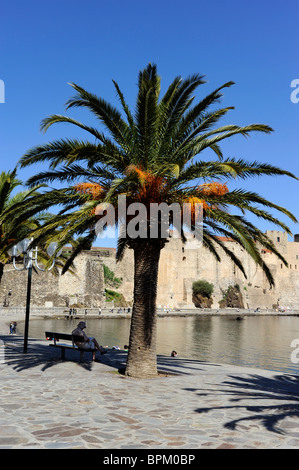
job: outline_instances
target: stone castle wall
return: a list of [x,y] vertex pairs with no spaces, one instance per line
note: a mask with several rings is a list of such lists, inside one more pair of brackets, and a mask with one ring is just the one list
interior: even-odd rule
[[[96,307],[102,307],[104,302],[104,282],[102,258],[98,252],[84,252],[77,257],[75,265],[76,269],[76,273],[72,274],[68,272],[63,275],[54,275],[53,272],[43,272],[38,270],[32,271],[31,305],[38,307],[68,307],[73,305],[82,306],[87,308]],[[0,286],[0,305],[4,306],[15,307],[26,305],[27,285],[27,271],[16,271],[11,262],[5,266],[4,272]],[[21,268],[21,264],[16,267]]]
[[[250,256],[237,243],[228,240],[224,241],[228,246],[242,262],[247,276],[247,280],[243,274],[224,253],[221,249],[218,250],[222,261],[218,263],[212,254],[193,240],[184,245],[180,239],[170,239],[161,253],[159,269],[157,305],[161,307],[194,307],[192,300],[192,285],[194,281],[201,279],[206,280],[214,285],[213,301],[212,308],[219,308],[219,301],[223,299],[223,294],[230,286],[239,285],[245,308],[267,308],[272,309],[274,305],[292,308],[298,308],[299,302],[299,242],[289,242],[286,233],[279,231],[266,231],[268,235],[289,263],[288,269],[270,250],[262,250],[261,254],[274,276],[276,286],[271,289],[264,273],[261,268],[257,266]],[[131,301],[133,296],[133,277],[134,273],[133,255],[128,249],[121,263],[116,263],[113,255],[104,261],[117,277],[123,278],[123,283],[118,290],[123,294],[127,301]]]
[[[211,282],[214,286],[213,301],[212,308],[219,308],[219,301],[223,299],[223,294],[230,286],[239,285],[245,308],[272,308],[274,304],[288,308],[298,308],[299,302],[299,241],[289,242],[286,233],[279,231],[266,231],[269,236],[289,263],[288,269],[270,250],[263,250],[261,254],[274,276],[276,284],[275,288],[269,289],[269,285],[264,273],[244,250],[233,241],[225,240],[226,245],[241,259],[247,275],[247,280],[243,274],[219,248],[221,263],[217,262],[211,253],[192,239],[184,245],[180,239],[171,238],[162,251],[159,268],[157,305],[161,307],[194,307],[192,300],[192,283],[200,278]],[[81,254],[75,260],[76,276],[68,273],[54,277],[52,273],[33,272],[33,276],[31,301],[33,306],[66,307],[73,305],[81,305],[87,307],[104,307],[104,288],[103,264],[109,267],[118,278],[122,278],[122,284],[117,290],[124,295],[126,301],[131,305],[133,297],[133,283],[134,271],[133,254],[131,250],[127,250],[122,261],[116,264],[115,249],[106,249],[94,248]],[[18,306],[26,304],[27,272],[16,272],[10,262],[5,268],[0,288],[0,305]]]

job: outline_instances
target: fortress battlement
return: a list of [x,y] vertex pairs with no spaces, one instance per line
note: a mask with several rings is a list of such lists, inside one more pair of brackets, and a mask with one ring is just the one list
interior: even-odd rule
[[[294,241],[289,241],[287,233],[269,229],[266,233],[287,261],[288,267],[270,250],[261,247],[261,254],[274,276],[276,286],[271,289],[263,271],[233,239],[220,238],[242,261],[247,277],[246,279],[243,274],[219,248],[221,262],[217,262],[210,252],[191,238],[184,245],[180,238],[171,237],[161,253],[159,269],[157,305],[163,308],[172,308],[194,307],[192,296],[192,285],[194,281],[205,280],[213,284],[212,308],[217,308],[229,286],[238,286],[245,308],[274,308],[272,307],[298,308],[299,302],[299,235],[294,235]],[[116,290],[123,295],[129,306],[133,298],[133,281],[134,271],[132,250],[127,249],[122,261],[117,264],[115,256],[116,252],[115,248],[92,247],[90,250],[82,252],[75,261],[76,274],[67,273],[55,276],[50,272],[33,273],[31,302],[33,306],[66,307],[79,304],[88,308],[105,306],[105,285],[103,265],[107,266],[123,282]],[[0,305],[14,307],[25,305],[26,299],[27,273],[16,271],[9,262],[5,267],[0,287]]]

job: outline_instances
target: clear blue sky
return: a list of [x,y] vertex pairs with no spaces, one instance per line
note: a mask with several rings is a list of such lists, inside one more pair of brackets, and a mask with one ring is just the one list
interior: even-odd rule
[[[154,0],[147,2],[136,0],[53,0],[49,2],[34,0],[2,0],[0,8],[0,78],[5,84],[5,103],[0,103],[0,149],[1,171],[12,169],[26,150],[35,145],[63,137],[84,136],[70,126],[64,125],[53,126],[46,134],[41,134],[39,128],[42,119],[53,113],[65,114],[64,103],[74,92],[67,82],[75,82],[117,105],[112,79],[117,81],[130,104],[134,107],[138,71],[151,62],[156,62],[165,89],[175,76],[202,73],[209,82],[198,89],[198,98],[202,97],[229,80],[237,83],[225,91],[222,106],[236,106],[224,122],[244,125],[256,122],[268,124],[276,130],[272,135],[254,134],[247,140],[241,137],[232,138],[223,145],[226,155],[271,163],[299,175],[298,142],[299,105],[291,102],[291,81],[299,78],[298,54],[299,36],[298,30],[299,0],[274,1],[270,0],[253,0],[249,2],[233,0],[215,0],[210,2],[199,0]],[[291,210],[299,220],[298,195],[298,182],[285,177],[253,179],[245,185],[274,202]],[[69,110],[68,115],[89,122],[90,117],[81,110]],[[32,167],[19,171],[19,176],[23,181],[39,167]],[[295,233],[299,233],[299,226],[281,217]],[[263,223],[258,224],[262,230],[276,228]]]

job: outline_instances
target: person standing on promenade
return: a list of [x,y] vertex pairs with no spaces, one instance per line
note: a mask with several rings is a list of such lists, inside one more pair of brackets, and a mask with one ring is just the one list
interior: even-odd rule
[[13,321],[10,323],[10,334],[16,334],[16,330],[17,322]]

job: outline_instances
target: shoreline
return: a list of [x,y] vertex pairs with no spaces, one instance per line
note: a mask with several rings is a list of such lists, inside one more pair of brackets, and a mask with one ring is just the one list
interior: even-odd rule
[[[243,309],[185,309],[170,311],[159,311],[158,308],[157,316],[162,318],[189,317],[197,316],[200,317],[211,316],[228,317],[233,316],[242,319],[249,316],[268,316],[272,317],[279,316],[283,317],[298,316],[299,318],[299,310],[294,310],[279,312],[272,310],[263,310],[256,312],[252,309],[247,310]],[[34,308],[32,312],[30,312],[30,319],[81,319],[130,319],[132,315],[131,313],[114,313],[105,311],[100,314],[96,313],[78,313],[71,315],[66,312],[61,312],[60,307],[56,313],[53,308],[48,309],[46,308]],[[8,307],[0,309],[0,329],[5,323],[6,327],[10,321],[25,321],[25,308],[11,308]],[[88,309],[92,311],[97,309]]]

